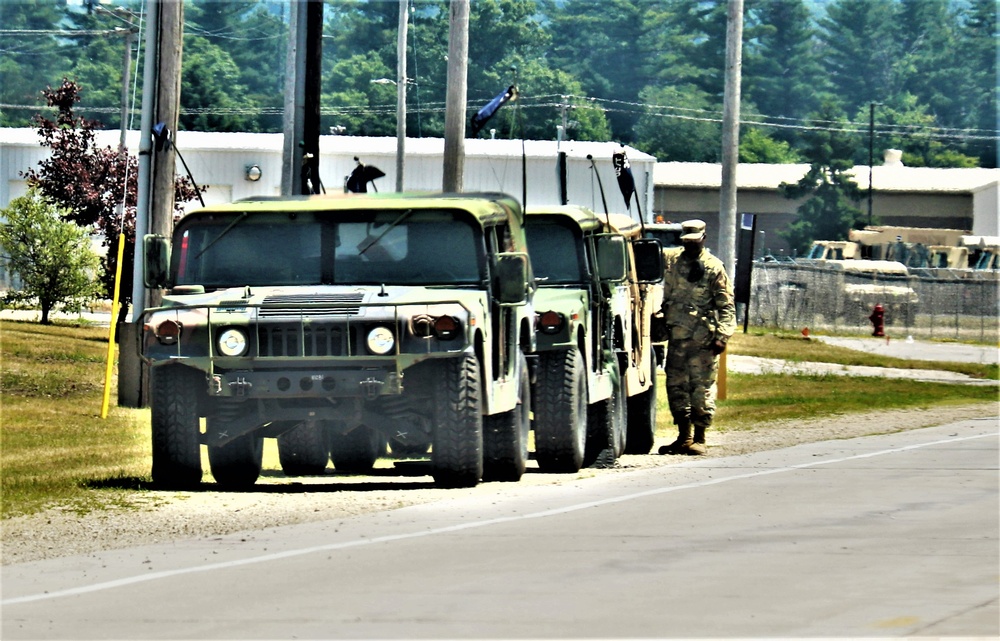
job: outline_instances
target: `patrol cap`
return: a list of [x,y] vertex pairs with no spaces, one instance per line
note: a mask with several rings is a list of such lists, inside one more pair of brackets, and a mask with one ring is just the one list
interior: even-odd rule
[[693,219],[682,222],[682,234],[680,238],[681,241],[699,241],[703,239],[705,235],[706,225],[704,221],[697,219]]

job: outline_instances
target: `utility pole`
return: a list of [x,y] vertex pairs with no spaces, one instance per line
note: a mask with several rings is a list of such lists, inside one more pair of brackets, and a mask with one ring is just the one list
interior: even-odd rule
[[874,136],[874,114],[877,102],[870,102],[869,127],[869,178],[867,198],[868,218],[868,225],[872,225],[873,211],[873,176]]
[[[159,40],[158,44],[156,102],[154,124],[164,123],[171,132],[177,132],[181,86],[183,23],[183,2],[161,0],[157,4],[159,8]],[[170,237],[173,229],[175,173],[175,153],[171,145],[163,145],[161,149],[154,148],[149,233]],[[159,304],[159,294],[151,302],[154,306]],[[142,132],[144,136],[150,132]]]
[[319,145],[322,32],[323,6],[320,0],[304,0],[290,3],[289,42],[286,64],[282,177],[282,196],[320,193],[319,170]]
[[461,192],[463,187],[464,161],[464,145],[467,91],[469,0],[450,0],[450,19],[444,150],[443,169],[443,192]]
[[407,105],[406,93],[407,89],[407,60],[406,53],[409,16],[409,0],[399,0],[397,48],[397,147],[396,170],[396,191],[401,193],[404,189],[404,176]]
[[128,407],[142,407],[146,387],[144,383],[147,373],[138,356],[144,309],[160,305],[161,295],[156,291],[147,291],[144,285],[143,237],[148,233],[170,237],[173,227],[174,187],[175,166],[173,149],[168,144],[157,150],[152,141],[153,125],[163,122],[172,132],[176,131],[179,115],[183,21],[183,3],[169,0],[149,0],[146,28],[143,92],[139,145],[139,165],[133,277],[132,322],[124,326],[120,341],[118,405]]
[[724,263],[731,278],[735,275],[735,239],[737,204],[737,193],[736,174],[738,163],[741,67],[743,17],[743,0],[728,0],[727,21],[725,85],[722,133],[722,144],[721,163],[722,175],[720,201],[719,232],[719,257]]

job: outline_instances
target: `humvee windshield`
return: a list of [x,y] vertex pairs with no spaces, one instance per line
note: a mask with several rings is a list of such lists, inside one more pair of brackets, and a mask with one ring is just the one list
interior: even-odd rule
[[529,224],[525,225],[529,257],[536,277],[542,286],[557,284],[580,284],[587,282],[587,271],[583,244],[576,233],[570,228],[554,222],[530,220]]
[[339,284],[402,285],[479,285],[485,278],[485,247],[480,229],[458,213],[446,211],[377,211],[338,212],[334,215],[318,212],[231,214],[214,215],[193,219],[183,230],[173,252],[174,285],[202,285],[206,287]]

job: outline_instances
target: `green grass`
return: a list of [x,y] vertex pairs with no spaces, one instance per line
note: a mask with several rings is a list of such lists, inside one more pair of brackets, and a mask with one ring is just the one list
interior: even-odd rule
[[729,341],[729,353],[733,354],[781,359],[796,362],[824,362],[855,366],[888,367],[906,369],[932,369],[960,373],[976,378],[1000,380],[1000,368],[994,364],[921,361],[896,358],[862,352],[824,343],[814,338],[806,339],[799,334],[752,330],[747,334],[738,331]]
[[[149,410],[114,407],[117,386],[112,387],[112,406],[108,419],[100,419],[107,344],[107,329],[64,324],[45,327],[31,323],[0,321],[0,517],[34,513],[55,505],[78,511],[133,505],[153,499],[145,492],[150,486]],[[777,374],[754,376],[729,374],[727,400],[720,401],[716,424],[720,429],[737,429],[755,423],[866,411],[872,408],[914,408],[978,402],[997,402],[997,387],[935,384],[900,380]],[[730,352],[800,361],[819,361],[861,365],[932,368],[935,364],[872,357],[793,335],[761,333],[734,336]],[[949,363],[947,369],[996,380],[996,366],[958,366]],[[671,423],[661,386],[659,420],[660,435],[667,435]],[[265,469],[278,469],[273,440],[266,443]]]

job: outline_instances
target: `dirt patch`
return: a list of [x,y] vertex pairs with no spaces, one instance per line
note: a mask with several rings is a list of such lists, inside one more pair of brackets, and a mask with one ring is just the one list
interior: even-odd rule
[[[361,476],[338,475],[331,471],[326,476],[292,479],[268,471],[251,492],[216,492],[207,483],[203,492],[140,491],[127,493],[127,506],[80,514],[66,508],[52,509],[35,515],[2,521],[2,564],[9,564],[182,539],[203,538],[276,526],[335,519],[461,496],[481,496],[485,501],[504,492],[504,483],[488,483],[462,490],[441,490],[434,487],[425,467],[418,463],[399,465],[382,461],[373,475]],[[981,403],[966,406],[872,412],[863,414],[834,416],[802,421],[744,425],[743,429],[709,433],[709,457],[722,457],[783,448],[806,442],[841,439],[920,428],[968,419],[997,416],[999,403]],[[689,459],[678,456],[653,455],[624,455],[614,469],[585,469],[575,475],[541,474],[532,462],[520,484],[545,485],[679,463]],[[661,439],[654,448],[666,443],[669,439]]]

